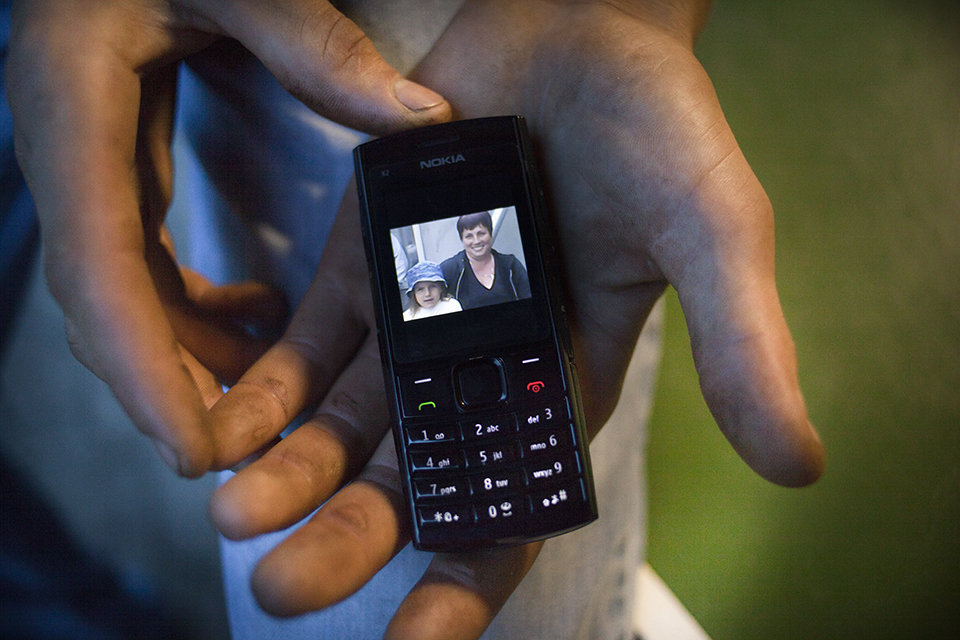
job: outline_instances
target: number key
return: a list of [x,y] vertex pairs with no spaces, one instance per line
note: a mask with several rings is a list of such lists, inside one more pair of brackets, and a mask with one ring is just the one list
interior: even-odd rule
[[449,442],[457,440],[458,434],[455,426],[450,424],[432,424],[430,425],[411,425],[406,428],[408,442],[413,443],[444,442]]
[[426,451],[410,452],[409,454],[410,468],[414,471],[430,470],[434,471],[450,469],[459,469],[462,465],[462,461],[460,455],[454,449],[437,448]]
[[506,497],[494,502],[481,504],[477,509],[477,514],[481,523],[509,520],[515,520],[523,517],[526,513],[528,507],[525,503],[525,499],[513,497]]
[[554,457],[547,457],[530,462],[526,471],[528,485],[533,486],[549,483],[559,478],[565,477],[579,473],[579,468],[573,455],[568,454]]
[[517,429],[517,425],[515,417],[511,415],[506,415],[478,420],[464,421],[460,423],[463,439],[468,440],[485,439],[514,434]]
[[552,403],[531,407],[520,413],[519,420],[521,429],[527,429],[545,426],[549,426],[557,422],[561,422],[566,421],[569,417],[569,412],[565,401],[560,401]]
[[474,476],[470,478],[470,483],[473,495],[509,492],[518,490],[521,484],[520,472],[514,471],[505,471],[501,472]]
[[517,459],[517,454],[515,443],[501,443],[488,446],[482,446],[464,449],[464,452],[468,467],[486,466],[507,464],[513,462]]
[[469,493],[468,484],[466,480],[462,478],[448,478],[438,477],[436,478],[428,478],[416,479],[414,482],[415,491],[417,499],[428,499],[441,498],[446,499],[465,498]]
[[537,431],[537,433],[523,439],[522,444],[522,454],[526,457],[537,456],[571,448],[573,444],[573,438],[571,428],[569,425],[564,428]]

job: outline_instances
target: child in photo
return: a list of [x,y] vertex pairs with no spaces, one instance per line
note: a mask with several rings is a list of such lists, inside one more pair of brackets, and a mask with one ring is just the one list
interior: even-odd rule
[[448,293],[446,281],[437,263],[426,261],[421,261],[409,269],[406,274],[406,278],[408,286],[407,295],[410,299],[410,305],[403,315],[405,321],[440,315],[448,313],[462,311],[460,303]]

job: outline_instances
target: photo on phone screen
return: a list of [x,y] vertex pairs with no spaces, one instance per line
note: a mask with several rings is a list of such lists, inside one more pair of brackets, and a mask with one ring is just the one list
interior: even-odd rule
[[531,290],[515,207],[511,206],[438,219],[392,229],[391,236],[398,281],[398,298],[405,322],[443,315],[531,298]]

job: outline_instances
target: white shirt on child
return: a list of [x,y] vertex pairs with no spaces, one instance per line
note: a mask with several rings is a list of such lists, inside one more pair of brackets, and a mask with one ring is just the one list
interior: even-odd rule
[[450,297],[445,299],[440,300],[437,304],[430,308],[421,307],[415,304],[405,310],[403,316],[405,321],[441,315],[454,312],[462,311],[462,305],[454,298]]

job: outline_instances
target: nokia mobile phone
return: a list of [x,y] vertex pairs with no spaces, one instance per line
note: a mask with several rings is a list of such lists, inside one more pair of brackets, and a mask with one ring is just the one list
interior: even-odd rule
[[558,282],[552,280],[558,272],[541,188],[533,164],[533,154],[523,117],[511,116],[453,122],[401,133],[362,144],[354,151],[364,239],[369,264],[382,361],[403,487],[411,518],[413,543],[418,549],[452,551],[524,543],[567,532],[598,517],[575,365]]

